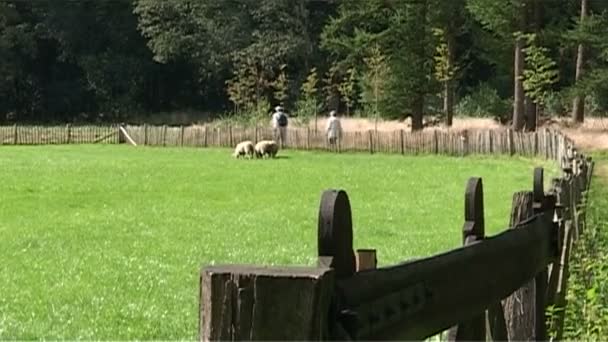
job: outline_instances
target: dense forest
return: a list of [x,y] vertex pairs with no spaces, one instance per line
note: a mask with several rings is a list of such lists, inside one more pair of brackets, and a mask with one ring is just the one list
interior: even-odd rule
[[343,115],[397,119],[412,117],[412,129],[422,129],[423,115],[436,115],[450,125],[453,115],[492,116],[518,129],[533,130],[539,114],[566,115],[579,122],[589,115],[608,111],[608,0],[359,0],[108,0],[44,1],[4,0],[0,1],[0,122],[115,122],[150,113],[189,110],[244,117],[266,115],[274,105],[284,104],[292,115],[306,117],[335,108]]

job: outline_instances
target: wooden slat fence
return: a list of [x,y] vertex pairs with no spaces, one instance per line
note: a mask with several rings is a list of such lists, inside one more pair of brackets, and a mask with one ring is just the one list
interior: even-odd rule
[[[544,130],[530,133],[514,132],[510,130],[468,130],[461,132],[430,130],[419,132],[407,132],[403,130],[387,131],[365,130],[367,131],[345,132],[339,142],[338,152],[356,152],[406,154],[410,155],[423,154],[437,154],[457,156],[472,154],[497,154],[517,155],[530,157],[539,156],[556,160],[563,156],[557,154],[563,146],[565,137],[558,131]],[[241,141],[250,140],[254,142],[273,139],[273,130],[266,126],[248,126],[230,125],[208,126],[184,126],[176,127],[143,125],[145,126],[126,126],[127,132],[139,145],[160,146],[215,147],[231,148]],[[306,150],[331,150],[324,133],[308,128],[289,128],[285,147],[289,149]]]
[[104,143],[115,144],[119,143],[118,126],[74,126],[70,125],[58,126],[17,125],[11,126],[0,126],[0,145],[36,145],[59,144],[81,144]]
[[[467,130],[458,132],[454,131],[427,130],[420,132],[408,132],[403,130],[387,131],[376,131],[372,130],[352,132],[345,132],[339,142],[339,147],[336,152],[357,152],[403,154],[411,155],[424,154],[437,154],[455,156],[463,156],[471,154],[496,154],[517,155],[529,157],[537,156],[559,161],[563,160],[565,150],[572,145],[562,133],[558,131],[544,129],[537,132],[516,132],[506,130]],[[147,146],[190,147],[216,147],[231,148],[241,141],[250,140],[254,142],[273,139],[274,135],[273,130],[267,126],[220,125],[190,126],[178,126],[126,125],[125,130],[137,145]],[[0,144],[5,145],[76,144],[103,143],[115,144],[124,142],[116,125],[108,126],[31,126],[14,125],[0,127]],[[308,128],[289,127],[285,148],[291,149],[331,151],[324,132]]]

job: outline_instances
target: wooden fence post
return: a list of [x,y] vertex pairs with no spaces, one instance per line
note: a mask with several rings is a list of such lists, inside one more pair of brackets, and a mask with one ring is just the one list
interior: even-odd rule
[[[469,245],[482,240],[485,238],[484,210],[483,203],[483,187],[481,178],[470,178],[467,184],[465,194],[465,222],[462,231],[463,245]],[[486,314],[484,310],[476,317],[466,322],[463,322],[456,326],[451,328],[448,334],[448,341],[486,341]]]
[[192,126],[193,131],[194,129],[193,146],[195,147],[199,147],[200,145],[200,132],[201,134],[199,127],[196,127]]
[[180,146],[183,146],[184,138],[184,126],[182,125],[180,125]]
[[[534,341],[547,341],[546,311],[547,304],[548,274],[548,269],[544,268],[535,278],[535,328]],[[539,167],[534,169],[533,186],[533,214],[539,214],[544,213],[552,220],[554,215],[555,205],[555,196],[545,196],[544,189],[544,169]],[[555,229],[555,239],[554,244],[556,245],[555,250],[560,251],[559,244],[559,230]],[[555,254],[555,259],[558,260],[559,256]]]
[[[563,226],[564,231],[562,240],[560,261],[557,265],[556,275],[554,275],[552,270],[552,280],[549,286],[549,303],[554,305],[557,310],[551,321],[552,330],[555,332],[554,340],[561,340],[563,336],[564,310],[566,303],[565,298],[568,286],[569,264],[569,259],[571,251],[577,238],[579,226],[584,223],[584,214],[578,212],[578,203],[583,186],[581,186],[580,179],[577,175],[582,170],[577,170],[576,159],[577,154],[576,149],[572,148],[571,154],[569,153],[563,158],[569,161],[563,165],[563,171],[564,177],[557,181],[556,188],[559,200],[559,221]],[[589,166],[585,165],[583,169]],[[586,170],[588,176],[589,170]],[[594,166],[590,165],[590,169]]]
[[533,154],[535,157],[539,155],[539,139],[538,132],[536,131],[533,133],[534,137],[534,147]]
[[594,162],[592,158],[593,157],[587,157],[586,160],[588,166],[587,169],[587,175],[586,180],[587,178],[587,184],[586,189],[588,189],[592,178],[594,166]]
[[356,262],[353,247],[353,240],[352,219],[350,203],[346,192],[332,189],[324,191],[322,195],[318,219],[318,255],[321,263],[324,258],[331,257],[332,259],[330,263],[326,265],[335,269],[337,278],[342,278],[354,275]]
[[488,130],[488,139],[489,149],[489,153],[494,153],[493,132],[492,130]]
[[14,145],[17,145],[18,143],[18,128],[16,122],[14,125]]
[[569,238],[567,237],[567,233],[565,229],[564,214],[564,194],[565,180],[562,178],[554,178],[549,192],[555,199],[555,223],[558,229],[558,247],[559,253],[557,263],[554,263],[551,267],[551,271],[549,275],[549,280],[547,292],[547,306],[552,305],[556,303],[556,295],[558,291],[559,278],[564,265],[562,261],[564,252],[568,244]]
[[144,145],[148,145],[149,141],[147,140],[149,139],[148,136],[148,124],[144,124]]
[[369,141],[369,150],[372,155],[374,153],[373,148],[373,140],[372,131],[370,130],[368,131]]
[[167,125],[163,125],[162,136],[163,146],[166,146],[166,137],[167,129]]
[[586,182],[587,184],[586,175],[586,169],[585,160],[583,155],[579,154],[577,157],[577,171],[574,179],[576,183],[577,189],[577,220],[579,232],[583,233],[586,227],[586,215],[585,217],[586,210],[585,206],[586,204],[584,195],[586,190]]
[[435,131],[434,129],[433,134],[433,150],[434,154],[439,154],[439,141],[438,134],[439,134],[436,129]]
[[563,178],[559,178],[556,182],[555,188],[559,206],[558,215],[558,223],[562,237],[560,244],[560,256],[557,263],[554,263],[551,271],[551,275],[547,293],[548,293],[547,304],[553,305],[556,310],[550,322],[551,328],[555,333],[552,339],[558,341],[562,339],[565,302],[569,272],[569,265],[570,255],[573,244],[573,235],[572,222],[569,217],[570,197],[569,181]]
[[306,130],[307,132],[306,149],[309,150],[311,149],[310,142],[310,128],[308,125]]
[[229,124],[229,146],[232,147],[233,147],[233,135],[232,126],[233,125]]
[[357,249],[355,254],[356,258],[356,271],[358,272],[371,269],[376,269],[377,265],[376,249]]
[[199,302],[199,341],[287,341],[291,340],[314,341],[325,341],[335,339],[330,330],[332,297],[334,290],[334,271],[326,267],[265,268],[253,266],[220,265],[203,268],[200,273]]
[[69,144],[71,143],[71,125],[68,123],[66,126],[66,143]]
[[470,153],[469,148],[469,133],[467,129],[466,129],[462,132],[461,141],[462,139],[463,152],[463,156],[465,156],[469,154]]
[[554,160],[558,160],[559,148],[559,143],[560,137],[558,132],[554,132],[554,141],[553,148],[554,146],[553,153],[553,158]]
[[[208,146],[208,127],[206,124],[204,127],[204,137],[203,146],[206,147]],[[256,132],[257,134],[257,129]]]
[[[536,298],[534,294],[535,288],[535,282],[533,278],[503,301],[505,318],[508,334],[508,341],[534,340],[535,335],[535,319],[536,315],[534,311]],[[528,191],[520,192],[514,194],[510,222],[511,229],[517,228],[517,225],[533,216],[533,192]]]
[[567,173],[570,185],[570,199],[571,205],[570,209],[571,213],[572,226],[575,242],[579,237],[581,232],[579,211],[580,197],[580,192],[581,190],[579,186],[577,164],[577,153],[576,149],[573,149],[573,157],[570,161],[569,171],[563,170]]
[[402,128],[400,131],[400,150],[402,155],[404,155],[404,131]]
[[[318,267],[329,267],[334,270],[336,280],[347,278],[355,274],[357,262],[353,248],[353,238],[352,219],[350,203],[346,191],[330,189],[323,192],[319,211],[318,222]],[[334,325],[329,327],[330,331],[351,332],[356,331],[356,318],[349,316],[349,313],[343,312],[334,314],[339,316],[331,323]],[[348,336],[348,339],[356,338],[356,336]]]
[[507,132],[507,143],[510,155],[514,155],[515,151],[514,140],[514,134],[512,129],[508,129]]
[[548,141],[547,148],[547,159],[553,159],[553,146],[554,142],[553,133],[552,131],[548,131],[547,138],[547,143]]

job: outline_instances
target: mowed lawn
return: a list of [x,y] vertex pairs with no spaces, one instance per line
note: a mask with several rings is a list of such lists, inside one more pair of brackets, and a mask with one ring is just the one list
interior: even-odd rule
[[202,265],[217,263],[241,263],[275,265],[312,265],[315,261],[318,208],[322,191],[329,188],[345,188],[350,198],[353,211],[355,248],[377,248],[380,265],[386,265],[414,257],[424,256],[460,246],[465,184],[470,176],[483,176],[487,232],[496,233],[507,226],[513,191],[532,189],[533,167],[552,165],[546,162],[504,157],[491,159],[481,157],[455,158],[429,156],[407,157],[396,155],[344,154],[280,151],[282,158],[273,160],[234,160],[227,149],[185,149],[118,146],[45,146],[41,147],[0,147],[0,339],[172,339],[197,339],[199,274]]

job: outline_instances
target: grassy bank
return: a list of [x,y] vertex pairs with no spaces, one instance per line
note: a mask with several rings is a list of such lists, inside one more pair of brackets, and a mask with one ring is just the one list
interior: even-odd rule
[[569,284],[567,295],[566,317],[564,331],[564,340],[582,340],[593,341],[604,340],[608,329],[608,171],[608,151],[592,155],[596,161],[595,172],[589,195],[589,205],[586,211],[587,228],[575,248],[571,262]]

